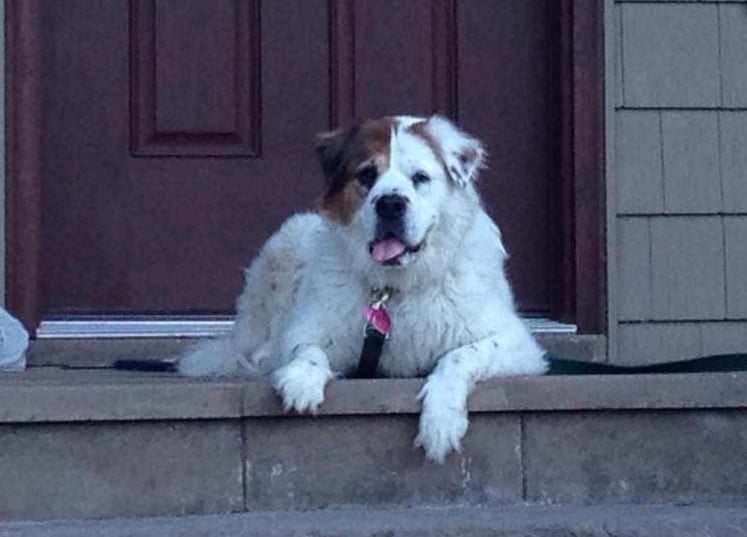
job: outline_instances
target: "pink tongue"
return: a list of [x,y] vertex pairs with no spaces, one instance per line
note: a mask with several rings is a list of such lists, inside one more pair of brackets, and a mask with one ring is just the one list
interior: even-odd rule
[[400,255],[405,251],[406,247],[404,243],[398,239],[389,237],[391,238],[386,238],[373,244],[371,248],[371,255],[376,262],[385,262],[395,258]]

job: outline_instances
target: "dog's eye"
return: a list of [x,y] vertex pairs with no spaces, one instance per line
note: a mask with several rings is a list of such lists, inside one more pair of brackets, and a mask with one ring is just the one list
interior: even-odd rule
[[356,178],[360,184],[365,187],[369,188],[373,185],[376,180],[378,173],[376,166],[367,166],[357,171]]
[[417,185],[429,182],[431,179],[425,172],[419,171],[412,175],[411,179],[413,183]]

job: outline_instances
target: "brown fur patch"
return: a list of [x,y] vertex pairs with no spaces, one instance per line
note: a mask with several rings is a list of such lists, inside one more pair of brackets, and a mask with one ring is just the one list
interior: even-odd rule
[[[360,184],[356,178],[355,173],[359,166],[368,160],[375,159],[379,175],[388,169],[391,133],[394,123],[393,118],[383,118],[376,120],[367,120],[352,127],[323,136],[320,143],[325,145],[319,149],[319,153],[328,181],[328,188],[321,202],[322,210],[328,217],[343,224],[349,224],[369,190]],[[331,173],[326,172],[333,169]]]
[[414,123],[408,127],[408,131],[424,140],[436,157],[438,161],[447,175],[450,175],[443,153],[443,149],[439,143],[428,130],[427,127],[428,119],[420,122]]

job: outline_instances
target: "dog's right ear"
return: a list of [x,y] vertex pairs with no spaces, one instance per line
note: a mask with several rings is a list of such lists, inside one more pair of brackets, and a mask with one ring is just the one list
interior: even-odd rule
[[346,167],[350,154],[350,145],[355,135],[359,129],[358,125],[352,127],[323,133],[317,134],[316,152],[320,162],[325,180],[328,186],[333,184]]
[[460,187],[464,187],[474,182],[481,168],[485,166],[486,153],[481,141],[467,134],[461,130],[449,120],[437,115],[427,119],[427,128],[433,138],[437,141],[441,148],[444,161],[448,172],[453,181]]

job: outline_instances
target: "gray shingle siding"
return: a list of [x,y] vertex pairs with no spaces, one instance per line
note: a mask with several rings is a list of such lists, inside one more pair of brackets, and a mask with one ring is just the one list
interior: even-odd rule
[[725,319],[725,300],[723,231],[720,218],[674,217],[669,218],[652,218],[651,223],[651,254],[653,319],[662,321],[704,319]]
[[620,110],[616,115],[617,142],[616,149],[616,157],[618,181],[617,206],[620,214],[661,214],[664,210],[664,187],[661,130],[661,114],[656,111]]
[[724,218],[725,230],[726,270],[726,284],[728,291],[726,298],[726,307],[729,318],[747,318],[747,217],[740,216],[738,217],[728,217]]
[[721,211],[722,201],[719,163],[718,128],[718,115],[710,111],[671,111],[662,113],[662,126],[664,193],[665,212],[674,214],[689,213],[714,213]]
[[697,4],[679,5],[633,3],[622,5],[622,32],[623,90],[625,107],[712,107],[719,104],[718,37],[718,6],[710,4]]
[[723,183],[724,212],[731,214],[742,213],[747,215],[747,111],[722,111],[720,115],[720,142],[722,179]]
[[747,352],[747,52],[747,2],[629,0],[613,3],[609,25],[612,65],[609,70],[614,109],[614,157],[609,180],[614,182],[612,250],[610,272],[613,329],[610,354],[617,363],[646,363],[730,352]]
[[634,324],[624,324],[619,327],[618,342],[617,362],[626,365],[635,365],[646,363],[673,361],[686,357],[694,357],[702,355],[702,345],[699,325],[695,323],[677,323],[657,324],[638,323]]
[[652,297],[652,277],[650,248],[644,247],[651,244],[650,223],[649,218],[620,218],[617,223],[617,279],[619,287],[627,292],[621,293],[618,301],[619,319],[629,321],[643,321],[651,319],[653,310]]
[[745,353],[745,323],[741,322],[718,322],[716,323],[703,323],[699,324],[702,349],[702,354],[707,355],[726,353]]
[[747,3],[719,5],[720,41],[722,104],[726,107],[747,107],[747,56],[745,52],[747,48]]

